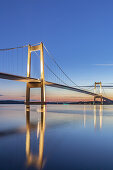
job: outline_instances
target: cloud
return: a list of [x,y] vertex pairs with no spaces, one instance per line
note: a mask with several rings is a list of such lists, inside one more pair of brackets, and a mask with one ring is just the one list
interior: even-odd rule
[[96,66],[113,66],[113,64],[93,64]]
[[1,94],[0,94],[0,96],[5,96]]

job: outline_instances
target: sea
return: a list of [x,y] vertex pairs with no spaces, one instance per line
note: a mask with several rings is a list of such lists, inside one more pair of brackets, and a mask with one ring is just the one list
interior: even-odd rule
[[80,105],[62,104],[50,105],[52,104],[44,105],[34,105],[28,106],[21,104],[4,104],[0,106],[0,170],[62,170],[113,170],[113,105]]

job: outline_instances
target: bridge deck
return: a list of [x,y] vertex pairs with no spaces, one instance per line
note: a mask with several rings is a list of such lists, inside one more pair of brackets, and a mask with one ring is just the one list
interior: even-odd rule
[[[93,96],[97,96],[99,94],[93,93],[91,92],[86,90],[77,88],[64,85],[54,83],[50,82],[48,82],[44,83],[48,86],[60,88],[69,90],[78,92],[86,94]],[[105,97],[102,98],[105,100],[106,100],[113,101]]]
[[[31,78],[20,76],[9,74],[0,72],[0,78],[3,79],[12,80],[24,82],[30,82],[35,84],[36,83],[40,83],[41,82],[40,79]],[[48,86],[59,88],[65,89],[78,92],[86,94],[93,96],[99,95],[95,93],[93,93],[91,92],[86,90],[74,87],[64,85],[51,82],[45,81],[45,85]],[[105,100],[106,100],[113,101],[105,97],[102,98]]]
[[0,78],[3,79],[12,80],[24,82],[40,82],[40,80],[39,79],[31,78],[20,76],[9,74],[0,72]]
[[45,81],[47,82],[45,84],[48,86],[59,88],[60,88],[64,89],[78,92],[86,94],[91,95],[93,96],[98,95],[98,94],[90,92],[86,90],[74,87],[63,85],[55,83]]

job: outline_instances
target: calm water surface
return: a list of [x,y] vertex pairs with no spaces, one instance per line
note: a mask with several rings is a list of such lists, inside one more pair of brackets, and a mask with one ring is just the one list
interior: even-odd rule
[[50,170],[111,170],[113,169],[113,106],[89,105],[58,105],[36,106],[31,106],[30,109],[25,107],[24,105],[0,105],[0,170],[22,170],[26,169],[31,170],[39,169]]

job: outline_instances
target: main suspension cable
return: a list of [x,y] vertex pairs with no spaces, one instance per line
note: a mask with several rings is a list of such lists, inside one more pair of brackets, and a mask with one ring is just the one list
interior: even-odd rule
[[[45,62],[44,63],[46,67],[47,67],[50,72],[52,72],[52,74],[56,77],[63,83],[68,86],[64,81],[55,74]],[[37,56],[39,56],[36,51],[33,52],[35,52]]]
[[46,45],[43,45],[46,51],[51,58],[57,66],[66,77],[76,86],[80,88],[69,76],[65,73],[59,65],[54,58],[50,53],[45,46]]
[[[28,47],[29,44],[26,45],[17,47],[12,48],[0,49],[0,51],[5,51],[12,50],[20,48]],[[39,43],[35,43],[37,44],[32,44],[32,46],[41,44]]]

